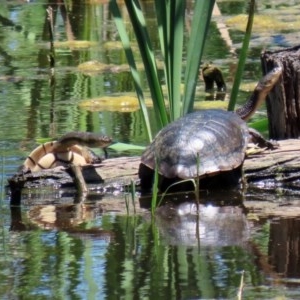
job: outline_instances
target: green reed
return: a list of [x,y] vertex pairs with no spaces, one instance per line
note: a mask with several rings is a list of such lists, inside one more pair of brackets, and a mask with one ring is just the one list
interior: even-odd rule
[[234,110],[237,99],[238,94],[244,68],[247,57],[249,46],[251,36],[254,17],[255,4],[255,0],[250,0],[249,7],[248,20],[244,37],[241,50],[239,55],[239,59],[237,69],[235,74],[233,86],[232,88],[230,100],[228,106],[228,110],[232,111],[233,110]]
[[[161,82],[164,79],[160,77],[153,48],[143,10],[138,0],[125,0],[125,4],[135,35],[143,62],[155,113],[157,123],[160,129],[170,122],[191,111],[192,111],[195,92],[201,58],[215,0],[200,1],[196,1],[194,7],[193,18],[191,22],[191,31],[189,37],[184,36],[186,32],[185,27],[186,22],[185,18],[186,4],[186,0],[154,0],[157,19],[157,32],[159,36],[160,46],[161,53],[158,55],[163,58],[164,74],[164,78],[167,88],[166,96],[163,94]],[[119,5],[116,0],[111,0],[109,5],[112,13],[121,39],[134,81],[135,87],[150,140],[151,140],[151,127],[149,121],[148,113],[145,105],[140,76],[136,68],[135,58],[129,42],[129,38]],[[184,83],[184,91],[181,93],[181,83]],[[186,51],[187,56],[184,62],[183,52]]]

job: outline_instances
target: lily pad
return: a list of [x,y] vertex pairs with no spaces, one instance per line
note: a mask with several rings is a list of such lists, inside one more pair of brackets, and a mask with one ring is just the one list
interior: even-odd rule
[[78,70],[86,75],[92,76],[101,73],[109,72],[113,73],[128,72],[130,71],[128,64],[115,65],[113,64],[105,64],[100,62],[96,60],[91,60],[93,61],[88,61],[80,64],[77,66]]
[[201,110],[202,109],[222,109],[227,110],[228,102],[226,101],[214,100],[216,101],[198,101],[194,102],[194,108],[197,109]]
[[[137,111],[139,108],[139,104],[138,100],[136,96],[128,95],[124,95],[120,96],[105,96],[97,98],[89,99],[81,101],[79,104],[80,107],[91,111],[109,111],[130,112]],[[152,103],[151,99],[146,99],[146,105],[150,106]]]
[[97,42],[80,40],[71,40],[69,41],[59,41],[54,43],[54,46],[57,48],[63,48],[80,49],[86,49],[95,46],[99,45],[98,44]]
[[115,143],[109,146],[108,148],[112,149],[116,151],[121,151],[138,150],[144,150],[145,148],[145,146],[134,145],[132,144],[121,143],[117,142],[119,143]]
[[[104,49],[111,51],[114,50],[123,50],[123,45],[121,41],[109,41],[103,44]],[[137,45],[135,44],[136,45],[131,45],[131,47],[133,51],[137,51],[138,49]]]
[[[292,30],[298,28],[300,24],[297,24],[300,22],[290,22],[292,23],[287,22],[283,22],[275,18],[275,16],[267,15],[255,15],[254,18],[253,28],[253,32],[258,32],[281,31],[285,31],[289,29]],[[230,27],[244,32],[246,30],[246,26],[248,17],[246,14],[242,14],[229,18],[226,22],[226,24]]]
[[264,134],[267,134],[268,132],[268,125],[269,123],[267,118],[264,118],[248,123],[249,127],[253,128]]
[[77,68],[80,71],[87,74],[94,73],[98,73],[105,72],[111,70],[111,68],[115,65],[105,64],[95,60],[91,60],[93,61],[89,61],[79,64]]

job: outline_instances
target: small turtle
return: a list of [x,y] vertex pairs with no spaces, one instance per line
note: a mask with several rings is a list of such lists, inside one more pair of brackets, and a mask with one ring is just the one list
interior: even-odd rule
[[249,119],[278,80],[282,72],[282,67],[276,67],[259,81],[253,93],[244,106],[233,112],[215,109],[211,109],[193,112],[175,121],[164,128],[158,133],[152,142],[145,150],[141,158],[141,163],[139,169],[139,174],[142,189],[145,190],[152,188],[154,170],[156,165],[160,178],[160,188],[163,190],[172,183],[181,179],[194,178],[201,178],[200,185],[207,188],[226,186],[238,183],[241,177],[241,172],[242,166],[245,156],[247,146],[251,138],[258,142],[260,146],[273,147],[272,143],[264,140],[262,136],[257,132],[248,128],[245,121]]
[[208,92],[212,91],[214,86],[214,83],[216,83],[218,92],[226,92],[226,85],[224,80],[223,77],[222,71],[217,67],[212,64],[208,63],[203,65],[202,69],[202,73],[203,79],[205,83],[205,91]]
[[24,162],[22,168],[24,170],[29,170],[33,172],[39,171],[43,169],[50,169],[59,166],[66,166],[70,164],[80,165],[84,165],[92,163],[100,162],[100,158],[95,155],[92,151],[82,146],[104,148],[108,146],[112,143],[112,139],[109,137],[89,132],[69,132],[61,137],[59,140],[45,143],[39,146],[31,152]]

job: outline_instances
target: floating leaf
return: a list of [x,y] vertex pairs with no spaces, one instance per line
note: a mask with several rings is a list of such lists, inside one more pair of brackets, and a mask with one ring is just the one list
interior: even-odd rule
[[[136,96],[127,95],[123,95],[121,96],[105,96],[97,98],[90,99],[84,100],[83,101],[79,103],[79,106],[88,110],[97,111],[108,111],[131,112],[136,111],[140,108],[138,100]],[[146,99],[145,104],[150,106],[153,102],[149,99]]]
[[227,108],[228,102],[226,101],[215,100],[213,101],[195,101],[194,104],[194,109],[198,110],[207,109],[222,109],[226,110]]
[[264,118],[262,119],[248,123],[249,127],[253,128],[264,134],[267,134],[268,132],[268,119],[266,118]]
[[108,148],[112,149],[116,151],[121,151],[119,152],[123,151],[136,150],[141,150],[141,151],[145,149],[145,147],[143,146],[135,145],[131,144],[121,143],[117,142],[119,143],[115,143],[109,146]]
[[105,64],[95,60],[91,60],[93,61],[89,61],[79,64],[77,68],[78,68],[79,71],[85,73],[85,74],[89,74],[105,72],[110,71],[114,66],[115,65]]
[[47,142],[49,142],[53,140],[52,138],[36,138],[36,142],[39,144],[43,144]]
[[[283,31],[288,29],[292,30],[300,27],[299,21],[297,22],[290,22],[292,23],[279,21],[275,16],[265,15],[255,15],[254,18],[253,29],[251,30],[255,32],[278,31]],[[246,25],[248,17],[246,14],[241,14],[230,18],[225,22],[228,26],[241,31],[245,32],[246,28]]]
[[[103,48],[110,51],[121,50],[123,51],[123,45],[121,41],[109,41],[103,44]],[[134,45],[131,44],[131,47],[134,52],[134,50],[137,51],[138,49],[138,48],[136,44]]]
[[80,49],[84,49],[97,46],[99,44],[96,42],[91,41],[87,41],[79,40],[81,41],[76,40],[73,40],[69,41],[59,41],[54,43],[54,46],[57,48],[63,48]]
[[[91,60],[93,61],[88,61],[80,64],[77,66],[78,70],[86,75],[92,76],[101,73],[109,72],[114,73],[129,72],[130,68],[128,64],[122,64],[118,65],[112,64],[108,64],[102,63],[96,60]],[[144,66],[142,62],[136,64],[137,70],[143,70]],[[163,68],[162,63],[163,62],[158,62],[158,68]]]
[[240,86],[239,90],[241,91],[248,92],[252,92],[255,88],[257,84],[257,81],[250,81],[252,82],[248,81],[250,82],[242,82],[240,85]]

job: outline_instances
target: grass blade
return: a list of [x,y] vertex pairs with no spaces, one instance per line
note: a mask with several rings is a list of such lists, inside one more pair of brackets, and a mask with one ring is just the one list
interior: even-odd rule
[[182,99],[181,94],[181,84],[182,66],[183,46],[184,30],[185,4],[185,0],[175,0],[171,1],[167,0],[156,0],[155,4],[157,15],[157,19],[161,50],[163,55],[165,68],[164,68],[170,108],[170,119],[174,120],[180,117],[181,109],[181,103]]
[[143,117],[143,120],[147,130],[149,140],[152,140],[151,128],[148,114],[142,89],[141,81],[136,65],[130,43],[129,39],[124,22],[123,22],[121,14],[118,5],[115,0],[111,0],[109,3],[109,7],[112,14],[113,14],[114,18],[123,46],[133,79],[139,103]]
[[154,54],[147,29],[145,20],[140,6],[138,0],[125,0],[125,4],[127,8],[131,21],[137,40],[142,58],[144,65],[147,78],[149,86],[158,123],[160,128],[168,124],[169,120],[162,90],[160,83],[157,66],[155,61]]
[[200,64],[203,51],[208,28],[211,18],[213,7],[215,3],[215,0],[206,0],[204,1],[195,1],[194,14],[192,23],[191,34],[188,45],[187,54],[187,61],[186,66],[184,86],[183,109],[182,116],[189,112],[193,111],[193,105]]
[[171,93],[170,104],[172,116],[171,116],[173,121],[181,116],[181,103],[182,99],[181,90],[182,65],[183,49],[184,25],[185,15],[185,1],[179,0],[174,0],[170,2],[173,4],[170,24],[171,36],[170,42],[171,46],[170,49],[172,52],[170,53],[171,77],[171,87],[172,91]]
[[155,164],[154,177],[152,189],[151,209],[151,214],[153,218],[155,214],[155,213],[158,203],[158,195],[159,187],[158,189],[159,181],[159,177],[157,161],[155,158]]
[[237,70],[235,76],[230,99],[228,106],[228,110],[232,111],[233,110],[234,110],[239,90],[240,83],[242,79],[242,75],[244,70],[245,63],[247,56],[249,46],[251,35],[254,16],[255,4],[255,0],[251,0],[250,3],[248,20],[245,34],[244,36],[242,48],[239,56],[239,60]]

